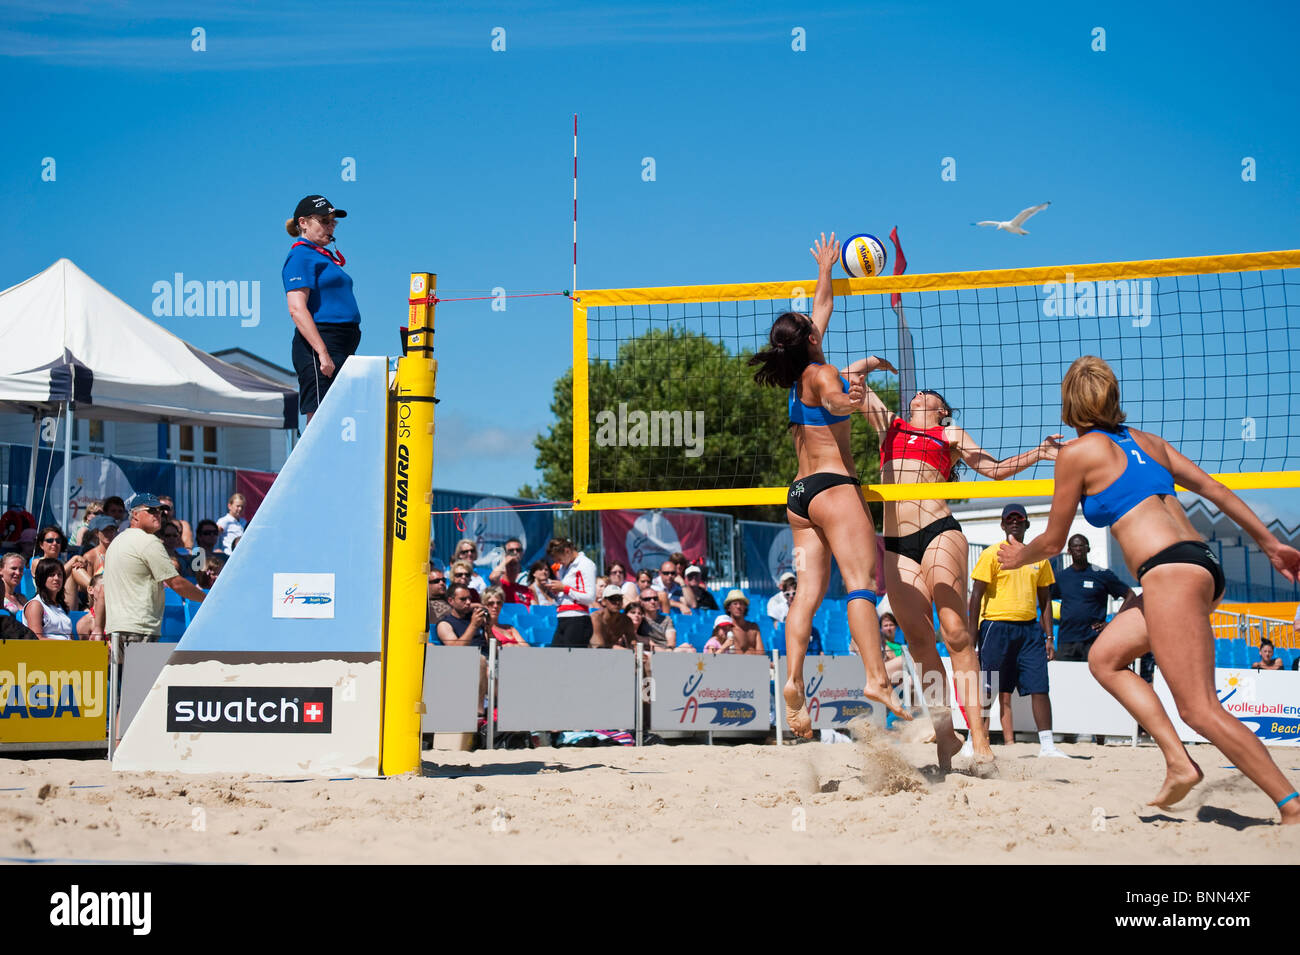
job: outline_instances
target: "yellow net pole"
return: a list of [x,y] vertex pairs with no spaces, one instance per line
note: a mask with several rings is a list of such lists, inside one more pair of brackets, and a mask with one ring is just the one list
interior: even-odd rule
[[384,657],[383,733],[381,772],[388,776],[419,769],[424,652],[427,641],[427,583],[431,518],[434,414],[437,363],[433,356],[434,307],[429,300],[436,288],[436,274],[412,273],[410,279],[409,331],[404,356],[398,360],[390,412],[391,428],[389,471],[391,508],[387,529],[391,554],[386,612],[388,623]]

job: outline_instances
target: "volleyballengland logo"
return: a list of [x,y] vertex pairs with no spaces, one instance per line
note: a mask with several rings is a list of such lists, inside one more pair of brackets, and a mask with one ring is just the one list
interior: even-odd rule
[[276,572],[273,576],[273,603],[272,616],[276,618],[333,619],[335,603],[335,574],[308,573],[298,574]]
[[[805,693],[809,715],[815,724],[823,710],[827,710],[832,723],[845,724],[860,716],[870,717],[874,711],[872,705],[861,697],[861,691],[854,688],[834,685],[826,686],[827,673],[824,663],[818,663],[814,674],[806,680]],[[857,669],[856,676],[860,677],[860,669]]]
[[[685,680],[682,689],[683,705],[673,710],[680,713],[679,724],[729,727],[743,726],[755,720],[758,711],[752,702],[755,691],[748,689],[705,686],[706,664],[703,659],[696,662],[696,671]],[[710,719],[700,720],[702,711]]]

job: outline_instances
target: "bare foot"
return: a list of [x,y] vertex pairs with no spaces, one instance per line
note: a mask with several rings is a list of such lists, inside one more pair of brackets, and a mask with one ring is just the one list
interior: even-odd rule
[[1295,825],[1300,824],[1300,800],[1292,799],[1280,808],[1281,815],[1280,822],[1281,825]]
[[813,736],[810,716],[807,711],[804,694],[801,686],[789,680],[782,691],[785,700],[787,724],[793,734],[802,738],[809,739]]
[[1169,809],[1184,799],[1197,784],[1203,780],[1203,774],[1199,766],[1189,758],[1190,767],[1168,768],[1166,778],[1159,792],[1148,804],[1164,809]]
[[931,716],[934,729],[932,739],[936,742],[939,768],[945,772],[952,771],[952,758],[962,749],[963,741],[953,728],[950,708],[943,706],[931,707]]
[[913,716],[903,709],[898,699],[893,692],[887,678],[874,688],[870,683],[864,689],[864,695],[867,699],[884,707],[898,719],[909,722],[913,720]]

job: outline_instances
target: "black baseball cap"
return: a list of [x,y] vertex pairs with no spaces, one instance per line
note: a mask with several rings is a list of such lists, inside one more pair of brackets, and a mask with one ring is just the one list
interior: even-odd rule
[[298,203],[294,213],[294,219],[316,215],[332,215],[336,218],[343,218],[347,216],[347,212],[343,210],[334,208],[326,198],[320,195],[310,195],[305,197]]
[[1003,508],[1002,515],[1002,520],[1013,514],[1017,514],[1027,521],[1028,517],[1027,512],[1023,505],[1016,503],[1010,503]]

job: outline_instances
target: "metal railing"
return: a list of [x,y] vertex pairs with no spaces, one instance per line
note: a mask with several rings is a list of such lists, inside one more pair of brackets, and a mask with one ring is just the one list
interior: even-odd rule
[[1300,639],[1297,635],[1293,622],[1217,609],[1211,615],[1211,628],[1216,639],[1245,639],[1248,646],[1259,647],[1266,637],[1277,649],[1291,649],[1300,648]]

